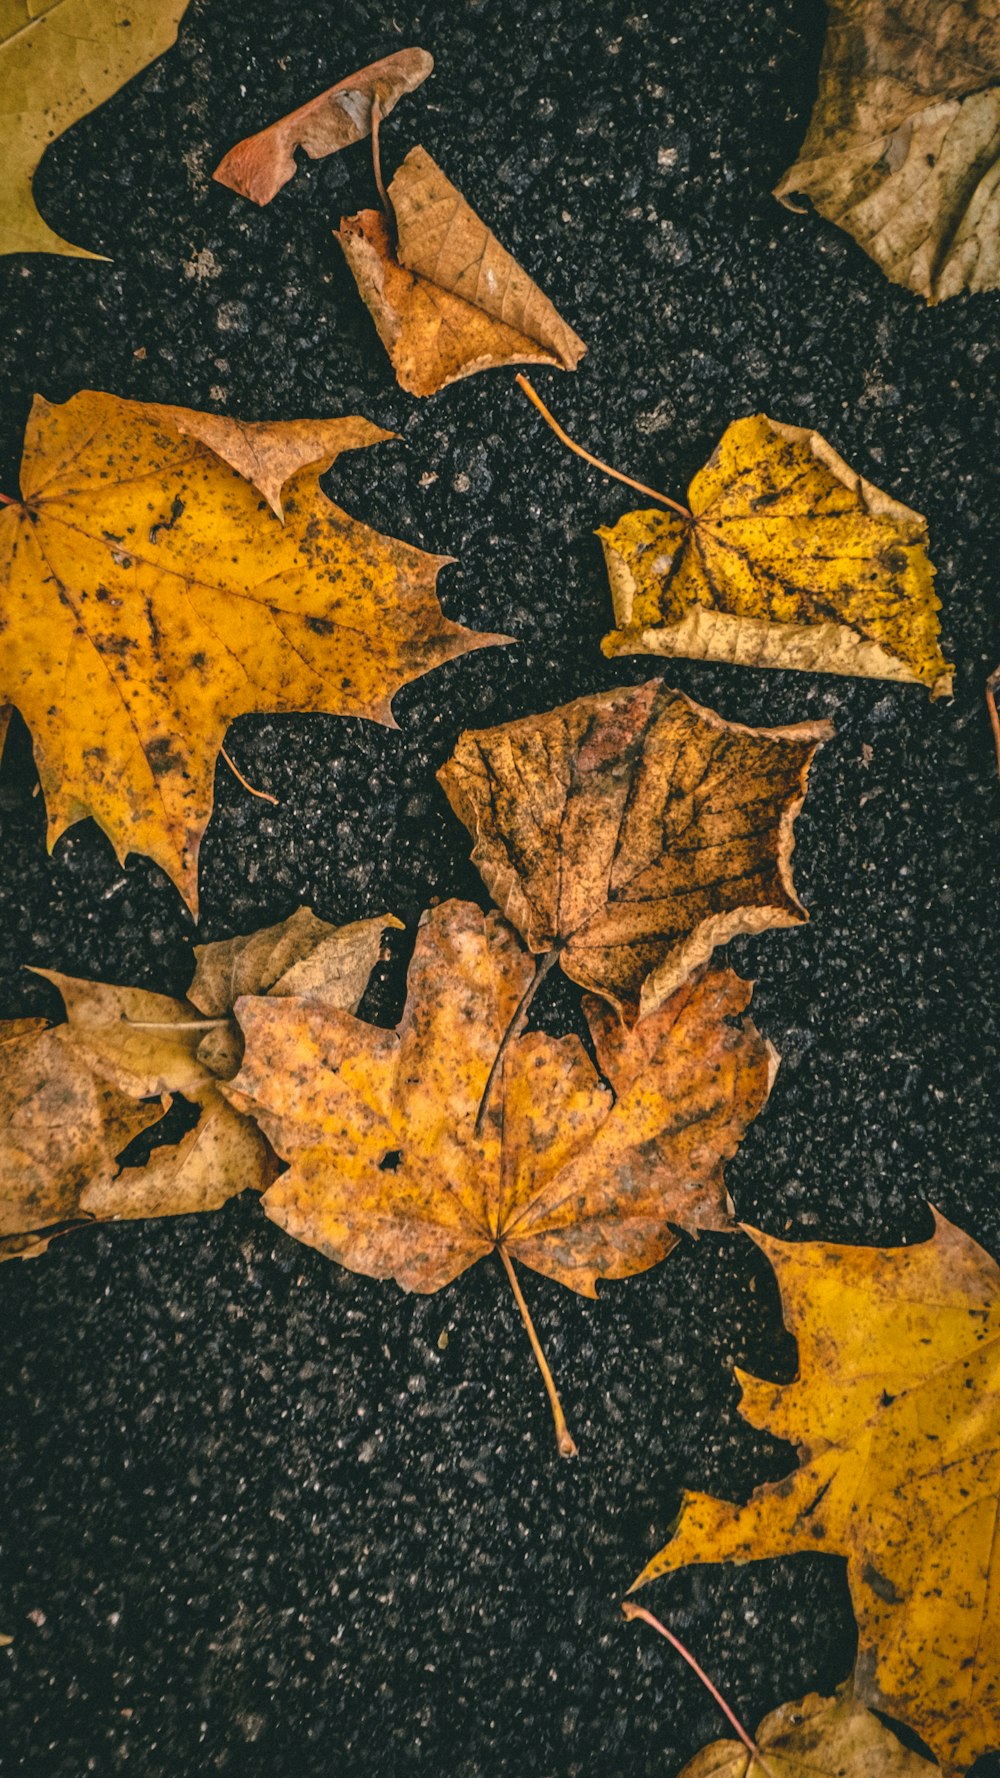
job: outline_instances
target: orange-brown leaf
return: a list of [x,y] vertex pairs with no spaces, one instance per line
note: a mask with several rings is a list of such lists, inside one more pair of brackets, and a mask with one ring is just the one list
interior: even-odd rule
[[325,157],[366,138],[372,129],[372,106],[377,98],[382,116],[388,115],[402,96],[420,86],[433,70],[433,58],[420,48],[410,48],[386,57],[343,79],[265,129],[240,141],[223,157],[212,178],[259,205],[267,205],[296,172],[295,150],[301,149],[313,160]]
[[455,380],[485,369],[518,363],[537,363],[573,370],[586,348],[534,282],[500,244],[426,151],[418,146],[409,153],[389,185],[395,227],[378,211],[368,210],[342,220],[338,239],[402,387],[416,396],[430,395]]
[[560,965],[573,980],[601,995],[628,1018],[653,1010],[713,949],[736,935],[800,923],[807,918],[791,883],[793,828],[816,747],[833,732],[825,722],[755,730],[731,723],[654,679],[642,686],[595,694],[539,716],[464,734],[438,776],[454,809],[475,838],[473,857],[493,898],[536,954],[558,948]]
[[499,1043],[533,969],[507,923],[469,904],[450,902],[424,915],[410,969],[406,1007],[398,1031],[383,1030],[308,999],[253,999],[236,1005],[247,1043],[242,1072],[226,1091],[234,1106],[254,1116],[290,1168],[265,1193],[264,1208],[284,1229],[351,1269],[423,1292],[436,1291],[496,1248],[585,1295],[594,1296],[597,1278],[623,1278],[655,1264],[675,1246],[677,1231],[730,1225],[722,1168],[768,1095],[773,1057],[744,1013],[750,987],[728,971],[699,973],[631,1032],[593,1001],[586,1008],[604,1077],[598,1073],[579,1040],[534,1033],[512,1043],[482,1130],[476,1133],[477,1110]]

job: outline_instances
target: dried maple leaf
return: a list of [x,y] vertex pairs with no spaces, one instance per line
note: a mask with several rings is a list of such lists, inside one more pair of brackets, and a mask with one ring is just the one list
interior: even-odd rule
[[31,182],[46,149],[74,123],[89,114],[173,44],[188,0],[115,0],[6,0],[0,18],[0,87],[3,91],[4,173],[0,193],[0,253],[41,252],[101,258],[66,241],[48,227],[35,206]]
[[644,1568],[633,1589],[689,1563],[756,1560],[805,1550],[844,1555],[860,1638],[854,1690],[861,1701],[905,1721],[931,1748],[950,1778],[1000,1743],[1000,1555],[996,1536],[1000,1462],[1000,1396],[996,1379],[1000,1346],[1000,1267],[968,1236],[938,1216],[933,1239],[916,1246],[888,1249],[782,1242],[749,1230],[776,1271],[787,1325],[799,1343],[798,1376],[788,1387],[739,1374],[744,1418],[799,1447],[799,1468],[786,1478],[759,1488],[745,1507],[687,1493],[672,1541]]
[[527,361],[573,370],[587,348],[525,272],[500,244],[424,148],[411,149],[388,187],[394,221],[371,209],[342,220],[337,236],[362,297],[370,311],[402,388],[423,397],[477,371]]
[[0,506],[0,700],[18,707],[30,728],[48,812],[50,849],[68,826],[90,813],[105,831],[122,861],[131,850],[149,854],[197,908],[197,851],[211,813],[216,757],[231,719],[247,711],[323,710],[391,723],[390,698],[399,687],[444,661],[499,639],[469,631],[443,618],[433,587],[446,560],[374,532],[333,505],[317,485],[340,451],[368,445],[391,436],[363,419],[250,424],[85,392],[58,407],[37,398],[27,427],[21,501]]
[[461,735],[453,755],[438,774],[450,802],[476,841],[472,857],[494,899],[534,953],[546,953],[545,969],[556,961],[573,980],[601,995],[629,1020],[654,1009],[714,948],[737,935],[801,923],[807,917],[791,882],[793,831],[815,749],[833,732],[826,722],[758,730],[737,726],[654,679],[643,685],[589,695],[548,713]]
[[1000,7],[995,0],[964,0],[946,6],[939,0],[829,0],[830,13],[816,103],[799,157],[777,186],[775,195],[790,208],[802,208],[792,200],[805,195],[823,216],[847,231],[891,279],[933,302],[964,292],[994,289],[1000,282],[1000,200],[997,175],[1000,133]]
[[690,485],[690,515],[651,509],[628,513],[612,527],[600,528],[618,627],[601,644],[608,656],[641,653],[729,661],[744,665],[860,675],[923,684],[935,698],[951,693],[951,670],[942,655],[925,519],[856,475],[818,433],[756,415],[731,423],[711,459]]
[[494,1250],[507,1270],[548,1388],[563,1454],[574,1449],[514,1271],[514,1258],[586,1296],[595,1296],[597,1278],[623,1278],[655,1264],[675,1246],[677,1231],[730,1226],[722,1169],[767,1098],[774,1056],[743,1013],[751,990],[730,971],[700,973],[631,1032],[595,1000],[585,1004],[602,1078],[577,1039],[530,1034],[509,1046],[497,1092],[481,1130],[475,1117],[503,1033],[531,975],[531,964],[508,925],[470,904],[449,902],[424,915],[410,968],[406,1006],[397,1032],[373,1027],[312,999],[241,999],[236,1010],[247,1044],[242,1071],[226,1092],[234,1105],[253,1116],[290,1168],[266,1191],[263,1208],[281,1227],[352,1270],[420,1292],[435,1292]]
[[755,1739],[761,1757],[756,1759],[739,1740],[717,1740],[686,1764],[677,1778],[932,1778],[938,1768],[902,1744],[887,1727],[844,1688],[828,1699],[814,1693],[794,1703],[783,1704],[762,1720]]
[[296,172],[295,150],[300,149],[316,161],[364,139],[372,129],[375,102],[383,118],[393,109],[400,98],[423,83],[433,70],[433,57],[420,48],[409,48],[388,56],[347,77],[259,133],[243,139],[224,156],[212,178],[261,206],[268,204]]
[[[256,1125],[233,1108],[219,1090],[219,1082],[236,1074],[243,1048],[231,1011],[236,994],[315,994],[324,1004],[355,1011],[380,951],[383,929],[400,923],[388,915],[335,929],[302,907],[290,919],[250,936],[196,947],[197,969],[187,1000],[40,971],[62,995],[68,1023],[50,1031],[38,1020],[0,1022],[0,1259],[41,1253],[59,1228],[92,1222],[212,1211],[245,1189],[263,1190],[274,1175],[273,1157]],[[120,1168],[117,1159],[135,1134],[161,1119],[175,1093],[199,1107],[198,1121],[178,1143],[154,1149],[145,1165]]]

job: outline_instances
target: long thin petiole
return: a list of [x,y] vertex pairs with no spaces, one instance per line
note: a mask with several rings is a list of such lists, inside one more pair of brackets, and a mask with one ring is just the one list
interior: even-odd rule
[[391,218],[392,210],[384,184],[381,167],[380,146],[380,125],[382,114],[380,98],[377,92],[372,100],[371,111],[371,145],[374,179],[379,198],[386,216]]
[[502,1245],[498,1245],[497,1250],[506,1271],[546,1388],[554,1421],[557,1444],[560,1455],[567,1458],[577,1455],[577,1448],[567,1426],[555,1383],[539,1340],[511,1260]]
[[274,795],[254,787],[241,772],[223,745],[220,749],[221,756],[239,782],[248,793],[277,807],[279,799]]
[[712,1681],[694,1657],[670,1629],[646,1609],[627,1599],[622,1603],[622,1612],[628,1620],[641,1619],[666,1639],[685,1661],[708,1691],[763,1773],[769,1778],[775,1778],[775,1774],[758,1747]]
[[231,1021],[228,1017],[219,1017],[180,1021],[141,1021],[124,1018],[121,1022],[128,1024],[132,1028],[143,1030],[176,1032],[181,1031],[204,1031],[229,1025]]
[[490,1098],[494,1083],[502,1068],[507,1050],[518,1034],[537,990],[558,959],[562,946],[558,944],[544,956],[537,966],[535,973],[524,992],[504,1033],[490,1069],[480,1102],[475,1123],[475,1133],[477,1137],[481,1135]]
[[662,493],[624,474],[602,461],[571,439],[555,419],[530,382],[522,373],[515,375],[515,381],[536,408],[564,446],[601,472],[666,505],[690,521],[694,517],[689,509]]
[[996,668],[989,676],[986,682],[985,694],[987,709],[991,726],[997,760],[998,774],[1000,774],[1000,718],[998,714],[995,694],[996,688],[1000,680],[1000,668]]
[[0,504],[9,505],[16,505],[21,503],[15,499],[0,492]]

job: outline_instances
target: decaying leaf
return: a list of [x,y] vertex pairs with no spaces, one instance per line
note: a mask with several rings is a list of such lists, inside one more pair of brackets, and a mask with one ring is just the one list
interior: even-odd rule
[[557,952],[561,968],[575,981],[601,995],[628,1019],[652,1011],[719,945],[739,934],[802,923],[807,917],[791,882],[792,833],[816,747],[833,732],[825,722],[757,730],[730,723],[655,679],[643,685],[596,694],[541,715],[462,735],[451,758],[438,774],[446,795],[475,840],[473,859],[494,899],[534,953]]
[[514,1258],[586,1296],[595,1296],[597,1278],[623,1278],[659,1262],[675,1244],[679,1231],[730,1226],[722,1169],[767,1098],[774,1056],[746,1018],[750,987],[729,971],[699,973],[631,1031],[595,999],[585,1003],[601,1076],[578,1040],[533,1033],[512,1043],[483,1128],[477,1131],[477,1111],[504,1031],[533,970],[510,927],[468,903],[449,902],[424,915],[410,968],[406,1006],[398,1031],[384,1030],[304,998],[239,1000],[236,1011],[247,1042],[242,1072],[226,1090],[233,1104],[254,1117],[290,1168],[265,1193],[264,1208],[281,1227],[352,1270],[423,1293],[439,1290],[495,1250],[513,1282],[548,1384],[564,1453],[573,1450],[512,1269]]
[[35,206],[31,183],[45,150],[75,122],[89,114],[173,44],[188,0],[21,0],[5,0],[0,10],[0,85],[4,131],[4,165],[0,196],[0,253],[41,252],[100,258],[66,241],[48,227]]
[[908,1724],[931,1747],[948,1778],[963,1772],[979,1755],[1000,1746],[1000,1551],[997,1539],[997,1501],[1000,1490],[1000,1268],[971,1238],[938,1216],[932,1240],[910,1247],[885,1249],[784,1242],[750,1231],[776,1271],[787,1325],[799,1343],[798,1378],[786,1387],[740,1374],[744,1418],[799,1447],[799,1467],[784,1480],[761,1487],[742,1508],[701,1494],[686,1494],[674,1537],[643,1571],[634,1587],[691,1563],[756,1560],[805,1550],[844,1555],[860,1638],[854,1688],[859,1700]]
[[829,24],[819,79],[819,93],[799,157],[777,186],[775,195],[790,208],[802,207],[793,200],[806,196],[823,216],[847,231],[891,279],[933,302],[967,291],[989,290],[1000,284],[1000,6],[993,0],[829,0]]
[[527,361],[572,371],[587,348],[525,272],[500,244],[426,151],[416,146],[406,157],[389,186],[393,223],[379,211],[367,210],[342,220],[337,238],[403,388],[416,396],[428,396],[458,379],[488,369]]
[[[263,1190],[274,1174],[273,1157],[257,1126],[231,1106],[218,1087],[240,1067],[242,1047],[229,993],[315,995],[328,1005],[354,1012],[379,954],[383,930],[400,923],[388,915],[335,929],[303,907],[288,920],[253,935],[196,947],[197,969],[188,1000],[37,970],[61,992],[68,1023],[50,1030],[38,1019],[0,1022],[0,1259],[41,1253],[58,1228],[89,1222],[212,1211],[245,1189]],[[159,1121],[176,1093],[199,1107],[198,1122],[176,1143],[154,1149],[145,1165],[120,1168],[119,1157],[135,1134]]]
[[444,559],[380,535],[333,506],[317,483],[339,453],[390,436],[363,419],[248,424],[85,392],[56,407],[37,397],[28,423],[20,502],[0,506],[0,699],[18,707],[30,728],[48,812],[49,848],[70,824],[89,814],[104,828],[121,860],[132,850],[151,855],[196,908],[198,849],[211,812],[216,757],[229,721],[244,711],[324,710],[391,723],[390,698],[399,687],[442,662],[496,640],[445,620],[433,590]]
[[829,1699],[813,1693],[798,1701],[780,1706],[761,1721],[755,1740],[767,1767],[738,1740],[719,1740],[702,1750],[685,1766],[677,1778],[932,1778],[939,1768],[904,1746],[875,1715],[843,1688]]
[[817,432],[756,416],[734,421],[689,490],[690,518],[658,509],[635,511],[600,531],[618,626],[601,644],[606,655],[642,653],[719,660],[750,666],[820,671],[921,683],[937,698],[951,693],[951,670],[940,652],[938,612],[924,518],[857,476]]
[[433,57],[419,48],[408,48],[376,62],[341,81],[260,132],[242,140],[225,155],[212,178],[261,206],[268,204],[296,172],[295,150],[300,149],[316,161],[366,138],[372,129],[372,105],[377,101],[383,118],[393,109],[400,98],[419,87],[433,70]]

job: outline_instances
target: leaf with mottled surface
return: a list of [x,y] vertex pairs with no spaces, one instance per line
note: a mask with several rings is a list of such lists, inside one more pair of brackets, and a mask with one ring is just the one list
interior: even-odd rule
[[773,1710],[760,1724],[755,1739],[761,1758],[755,1758],[739,1740],[719,1740],[704,1749],[683,1767],[677,1778],[933,1778],[939,1768],[902,1744],[881,1720],[843,1688],[829,1699],[814,1693]]

